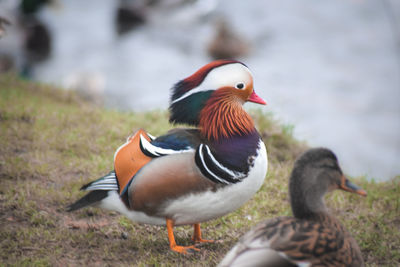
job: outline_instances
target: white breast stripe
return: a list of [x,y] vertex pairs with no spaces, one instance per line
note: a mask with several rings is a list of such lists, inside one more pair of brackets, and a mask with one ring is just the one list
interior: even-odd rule
[[227,168],[221,164],[215,159],[210,150],[208,146],[206,144],[205,147],[210,158],[214,163],[216,165],[222,170],[230,175],[233,179],[237,179],[239,180],[245,177],[246,176],[244,173],[238,172],[233,171]]
[[222,179],[211,171],[207,166],[204,160],[203,153],[202,154],[202,149],[204,145],[202,144],[200,144],[199,149],[199,153],[200,159],[202,163],[202,164],[206,171],[216,179],[222,183],[227,184],[229,184],[230,183],[223,179]]
[[183,150],[179,150],[167,149],[161,148],[153,145],[145,138],[141,135],[140,136],[140,141],[143,148],[149,153],[155,156],[160,156],[173,154],[193,151],[195,150],[189,147],[185,147],[187,148]]

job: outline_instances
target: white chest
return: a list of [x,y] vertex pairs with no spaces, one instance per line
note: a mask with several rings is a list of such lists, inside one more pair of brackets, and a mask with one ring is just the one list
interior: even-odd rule
[[258,190],[263,184],[267,170],[268,161],[264,143],[260,141],[260,146],[257,157],[254,162],[254,166],[250,169],[249,174],[242,182],[227,186],[214,192],[210,191],[188,195],[172,201],[165,206],[165,214],[172,217],[177,225],[198,223],[219,217],[229,213],[237,209],[250,199]]

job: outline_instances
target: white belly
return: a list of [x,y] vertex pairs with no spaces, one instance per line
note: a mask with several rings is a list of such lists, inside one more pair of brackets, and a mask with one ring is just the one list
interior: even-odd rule
[[107,209],[119,211],[133,221],[140,223],[161,225],[165,225],[165,217],[167,216],[174,220],[176,225],[192,224],[202,222],[223,216],[239,208],[253,196],[263,184],[267,170],[268,163],[266,150],[264,144],[261,140],[257,158],[255,159],[253,167],[249,171],[249,175],[241,182],[224,187],[214,192],[209,191],[187,195],[171,201],[164,206],[163,217],[155,217],[149,216],[142,212],[128,210],[119,198],[118,192],[110,192],[108,197],[102,200],[100,206]]
[[176,225],[191,224],[205,221],[223,216],[239,208],[253,196],[263,184],[267,170],[267,155],[264,143],[260,141],[260,146],[257,157],[254,162],[252,169],[250,169],[249,174],[243,181],[236,184],[230,185],[220,189],[215,192],[209,191],[185,196],[171,202],[165,206],[165,214],[173,214],[172,218],[174,219]]

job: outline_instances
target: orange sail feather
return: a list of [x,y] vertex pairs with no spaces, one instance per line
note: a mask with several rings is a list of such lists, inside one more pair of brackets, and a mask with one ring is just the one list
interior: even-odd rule
[[140,146],[140,137],[141,135],[150,142],[152,140],[143,129],[140,129],[132,136],[128,138],[127,142],[118,149],[115,154],[114,161],[114,167],[120,190],[119,193],[122,193],[129,182],[138,171],[153,158],[147,156],[141,151]]

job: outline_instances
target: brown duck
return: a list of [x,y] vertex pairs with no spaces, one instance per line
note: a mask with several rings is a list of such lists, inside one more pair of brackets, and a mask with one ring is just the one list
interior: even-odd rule
[[324,195],[328,192],[339,189],[366,196],[366,192],[349,181],[343,174],[334,153],[326,148],[316,148],[309,150],[299,157],[295,163],[290,179],[289,186],[291,205],[294,217],[278,217],[261,223],[252,230],[243,236],[235,246],[225,257],[219,266],[358,266],[365,266],[362,257],[358,244],[340,222],[329,213],[324,203]]

